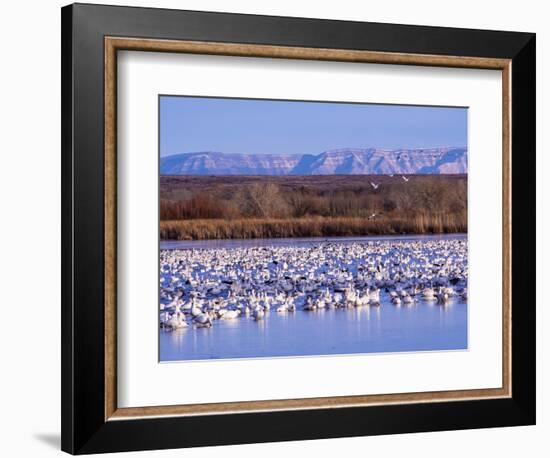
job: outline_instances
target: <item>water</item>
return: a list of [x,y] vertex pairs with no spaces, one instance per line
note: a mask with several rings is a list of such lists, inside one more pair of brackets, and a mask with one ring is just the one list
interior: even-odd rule
[[[233,320],[216,320],[211,328],[186,328],[173,331],[160,330],[160,361],[171,361],[304,356],[358,354],[365,353],[437,351],[467,349],[467,304],[457,295],[445,306],[419,299],[414,305],[397,306],[391,303],[389,294],[382,290],[379,307],[335,308],[307,311],[298,309],[295,313],[277,313],[274,309],[266,315],[265,320],[255,321],[250,317],[241,316]],[[278,247],[322,245],[326,241],[348,244],[378,241],[395,241],[466,240],[467,236],[463,234],[432,236],[363,237],[343,238],[248,240],[197,241],[183,242],[164,242],[160,249],[194,249],[197,254],[204,249],[228,249],[264,246]]]
[[312,237],[302,238],[298,237],[294,238],[258,239],[201,240],[183,241],[160,241],[160,250],[177,249],[192,249],[225,248],[252,247],[263,246],[306,246],[324,242],[339,243],[379,241],[406,241],[451,240],[456,239],[463,240],[467,240],[467,234],[436,234],[432,235],[406,235],[384,236],[341,237]]
[[291,356],[322,355],[466,349],[467,345],[467,307],[463,302],[445,306],[421,304],[408,307],[384,304],[380,307],[365,307],[353,309],[335,309],[283,314],[272,312],[262,321],[257,322],[246,318],[227,321],[217,321],[214,327],[197,329],[186,328],[174,331],[160,331],[160,361]]

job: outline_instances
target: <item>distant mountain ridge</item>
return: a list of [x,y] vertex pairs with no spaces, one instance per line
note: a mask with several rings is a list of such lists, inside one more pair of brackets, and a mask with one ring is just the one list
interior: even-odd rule
[[177,154],[160,158],[160,175],[321,175],[344,174],[462,174],[467,173],[467,149],[463,147],[441,147],[437,148],[409,149],[349,148],[330,150],[317,154],[253,154],[210,152],[198,152]]

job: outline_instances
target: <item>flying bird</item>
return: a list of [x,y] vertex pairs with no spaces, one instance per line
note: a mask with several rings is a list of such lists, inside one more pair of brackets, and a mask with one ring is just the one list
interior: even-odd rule
[[404,176],[402,176],[402,179],[406,182],[410,181],[408,180],[410,179]]
[[376,190],[380,185],[380,183],[376,184],[378,183],[370,182],[371,186]]

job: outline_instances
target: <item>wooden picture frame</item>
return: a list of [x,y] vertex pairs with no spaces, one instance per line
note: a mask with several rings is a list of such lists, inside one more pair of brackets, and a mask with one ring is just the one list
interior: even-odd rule
[[[274,17],[76,4],[62,8],[62,248],[62,449],[73,454],[242,443],[535,424],[535,133],[535,34]],[[489,389],[224,403],[118,408],[116,397],[117,364],[116,343],[116,207],[116,123],[117,51],[124,50],[393,64],[493,69],[502,70],[502,124],[503,274],[502,388]]]

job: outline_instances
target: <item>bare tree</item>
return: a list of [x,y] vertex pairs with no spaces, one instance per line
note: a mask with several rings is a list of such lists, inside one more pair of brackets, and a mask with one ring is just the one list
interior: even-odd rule
[[284,199],[277,185],[269,182],[265,184],[255,183],[245,188],[244,197],[241,202],[244,212],[253,216],[271,218],[280,218],[287,217],[290,213],[288,205]]

